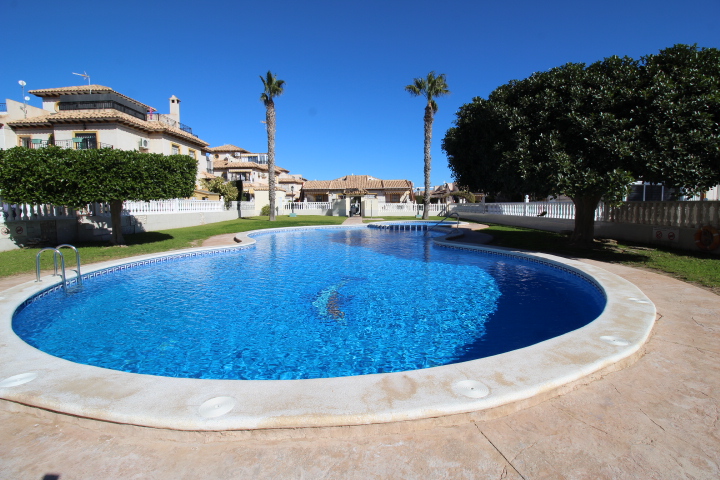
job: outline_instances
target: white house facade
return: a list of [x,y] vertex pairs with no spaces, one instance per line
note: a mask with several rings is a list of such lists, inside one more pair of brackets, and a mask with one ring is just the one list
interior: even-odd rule
[[204,157],[205,150],[209,144],[193,133],[191,128],[180,122],[180,100],[173,95],[169,100],[169,114],[159,114],[156,109],[101,85],[79,86],[34,90],[28,92],[42,98],[43,105],[42,109],[27,106],[27,113],[21,110],[23,105],[7,99],[7,115],[0,114],[0,121],[3,125],[3,149],[18,146],[41,148],[48,145],[77,149],[100,148],[112,148],[170,155],[177,154],[189,155],[198,161],[198,177],[208,170]]

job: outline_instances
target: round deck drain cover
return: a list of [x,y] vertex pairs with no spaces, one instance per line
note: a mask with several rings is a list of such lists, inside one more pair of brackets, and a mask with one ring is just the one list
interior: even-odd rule
[[482,398],[487,396],[490,392],[489,388],[481,382],[472,380],[463,380],[453,384],[453,391],[458,394],[471,398]]
[[200,415],[205,418],[215,418],[226,414],[233,409],[237,402],[234,398],[227,396],[222,396],[210,399],[203,403],[199,408]]

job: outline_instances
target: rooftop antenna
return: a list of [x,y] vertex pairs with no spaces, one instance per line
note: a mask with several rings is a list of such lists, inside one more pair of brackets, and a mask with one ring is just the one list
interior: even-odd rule
[[[87,74],[85,70],[83,74],[81,74],[73,72],[74,76],[75,75],[81,76],[86,78],[88,82],[88,86],[90,86],[90,75]],[[90,94],[92,93],[92,89],[90,89]]]

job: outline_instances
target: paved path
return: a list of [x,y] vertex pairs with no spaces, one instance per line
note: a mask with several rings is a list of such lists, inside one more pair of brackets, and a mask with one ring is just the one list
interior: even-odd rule
[[720,296],[659,274],[590,261],[637,284],[655,303],[660,316],[644,355],[635,364],[535,406],[492,421],[475,421],[471,414],[448,418],[375,426],[279,431],[198,433],[178,432],[103,423],[59,415],[0,401],[0,478],[5,479],[79,479],[410,479],[720,479],[720,423]]

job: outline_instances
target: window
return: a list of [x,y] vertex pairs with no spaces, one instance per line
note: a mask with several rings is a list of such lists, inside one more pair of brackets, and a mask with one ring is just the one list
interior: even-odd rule
[[31,146],[31,137],[27,136],[20,136],[22,137],[18,137],[18,145],[23,147],[30,148]]
[[180,146],[176,144],[171,144],[171,153],[172,155],[176,155],[180,154]]
[[401,193],[386,193],[385,198],[386,196],[386,203],[400,203],[402,195]]
[[197,159],[196,155],[196,151],[192,149],[188,149],[188,155],[192,157],[193,159]]
[[89,132],[83,131],[81,132],[74,132],[73,135],[74,135],[73,142],[75,149],[83,150],[88,149],[98,149],[97,132]]

